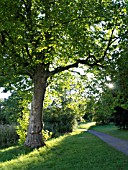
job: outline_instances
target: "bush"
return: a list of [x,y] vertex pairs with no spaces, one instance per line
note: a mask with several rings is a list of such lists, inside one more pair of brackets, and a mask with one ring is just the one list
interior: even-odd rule
[[72,132],[77,125],[76,116],[74,115],[74,111],[72,109],[68,108],[67,108],[64,110],[60,108],[54,107],[50,108],[48,108],[44,110],[44,129],[46,129],[52,132],[54,134],[51,136],[55,137],[59,137],[58,136],[65,133]]
[[43,138],[44,141],[46,141],[52,137],[52,132],[50,132],[47,130],[42,130]]
[[16,129],[14,125],[9,125],[5,124],[7,125],[0,125],[0,146],[2,147],[6,146],[10,146],[16,144],[18,139],[17,132],[16,134]]
[[19,137],[18,143],[20,144],[24,144],[27,134],[28,125],[29,121],[29,110],[24,110],[26,111],[23,111],[22,117],[18,118],[18,120],[17,120],[19,124],[17,127],[17,130],[16,131]]
[[93,115],[92,121],[96,122],[97,125],[105,125],[109,124],[110,117],[109,116],[104,114],[105,113],[97,113]]
[[115,109],[115,113],[114,111],[113,115],[115,119],[115,125],[119,127],[121,129],[128,129],[128,110],[125,109],[119,106],[116,106]]

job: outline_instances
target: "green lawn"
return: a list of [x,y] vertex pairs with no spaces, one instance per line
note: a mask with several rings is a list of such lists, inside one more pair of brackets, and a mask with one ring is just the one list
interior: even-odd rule
[[5,149],[1,149],[0,152],[0,170],[87,170],[128,170],[128,157],[126,156],[122,153],[117,151],[111,147],[110,147],[99,139],[91,134],[90,134],[82,127],[84,129],[80,129],[70,134],[54,139],[46,142],[47,146],[39,149],[31,150],[24,147],[19,146],[11,147]]
[[[95,126],[94,123],[91,127],[90,125],[90,129],[95,130],[100,132],[104,132],[105,133],[113,136],[116,137],[123,139],[128,140],[128,130],[121,130],[116,126],[112,124],[108,125],[103,125]],[[86,128],[86,125],[85,126]]]

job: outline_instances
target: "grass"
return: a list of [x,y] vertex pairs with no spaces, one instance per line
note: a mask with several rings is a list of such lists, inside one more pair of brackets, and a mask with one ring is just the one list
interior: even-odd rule
[[[56,170],[86,170],[84,169],[91,170],[128,170],[128,157],[126,156],[122,153],[109,146],[93,135],[84,130],[86,129],[84,124],[79,126],[79,129],[72,133],[67,135],[62,136],[58,138],[47,141],[47,146],[41,148],[37,150],[37,149],[32,150],[26,148],[22,146],[16,146],[3,149],[0,150],[0,170]],[[89,129],[90,124],[85,126]]]
[[[108,125],[102,125],[96,126],[94,125],[96,124],[92,125],[91,124],[90,129],[105,133],[110,135],[116,137],[123,139],[128,140],[128,130],[125,130],[121,129],[121,130],[116,126],[112,124]],[[86,125],[85,126],[86,128]]]

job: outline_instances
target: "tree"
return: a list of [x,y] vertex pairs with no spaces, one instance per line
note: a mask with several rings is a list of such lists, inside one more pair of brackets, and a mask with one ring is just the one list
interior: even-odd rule
[[84,106],[86,102],[86,100],[85,96],[83,83],[79,74],[72,70],[71,72],[65,71],[56,75],[52,78],[52,82],[49,85],[46,92],[44,104],[44,108],[46,108],[52,105],[53,106],[60,107],[64,109],[69,108],[73,110],[77,118],[83,116]]
[[43,142],[41,132],[43,127],[42,124],[42,111],[44,98],[49,79],[56,74],[74,67],[78,67],[80,63],[92,68],[95,67],[105,67],[112,58],[111,56],[117,47],[112,45],[119,39],[118,35],[115,31],[121,28],[120,20],[122,22],[122,16],[125,12],[125,8],[123,2],[118,1],[115,3],[109,0],[96,2],[95,0],[89,1],[78,0],[76,1],[64,0],[58,1],[60,0],[36,0],[38,1],[30,0],[9,0],[11,1],[1,0],[0,5],[0,14],[1,18],[0,33],[0,61],[1,71],[0,76],[2,85],[10,86],[10,84],[15,84],[19,81],[22,85],[26,81],[30,82],[32,79],[33,95],[30,116],[29,126],[25,145],[33,148],[45,145],[44,140]]
[[22,105],[21,107],[20,102],[24,99],[20,96],[19,96],[15,93],[13,93],[12,96],[11,96],[7,99],[6,100],[1,102],[1,107],[2,105],[1,110],[1,121],[5,124],[7,124],[16,123],[19,116],[21,115],[22,111]]

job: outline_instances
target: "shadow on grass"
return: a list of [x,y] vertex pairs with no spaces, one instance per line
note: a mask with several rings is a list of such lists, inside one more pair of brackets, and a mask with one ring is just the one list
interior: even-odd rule
[[24,155],[29,153],[33,150],[32,149],[24,147],[25,146],[10,146],[12,147],[4,148],[0,149],[0,162],[4,162],[9,161],[12,159],[15,159],[21,155]]
[[[97,170],[103,169],[101,170],[106,170],[110,169],[111,170],[124,169],[128,166],[128,162],[127,158],[123,154],[119,153],[112,148],[109,147],[99,139],[94,136],[83,129],[81,132],[72,134],[68,134],[67,136],[62,136],[56,139],[50,140],[46,143],[48,145],[46,146],[32,151],[26,148],[22,147],[18,147],[3,151],[4,154],[12,154],[12,155],[9,162],[1,163],[1,170],[8,170],[6,169],[13,170],[31,170],[69,170],[67,169],[74,170],[82,170],[86,169]],[[0,149],[0,153],[2,154],[1,151]]]
[[[86,132],[81,132],[80,134],[76,134],[72,135],[68,134],[69,135],[59,137],[58,139],[54,139],[50,141],[48,141],[46,146],[38,149],[34,149],[34,150],[21,146],[10,147],[2,150],[0,150],[0,161],[3,169],[9,168],[9,170],[17,169],[30,170],[28,169],[41,170],[39,169],[48,170],[52,170],[55,168],[52,167],[57,167],[56,169],[63,169],[62,167],[65,166],[63,167],[67,166],[64,169],[68,169],[69,165],[72,165],[76,162],[73,162],[77,159],[78,149],[78,145],[81,144],[81,140],[84,140],[83,134]],[[65,164],[63,165],[62,166],[62,161]],[[72,150],[71,148],[72,146]]]

